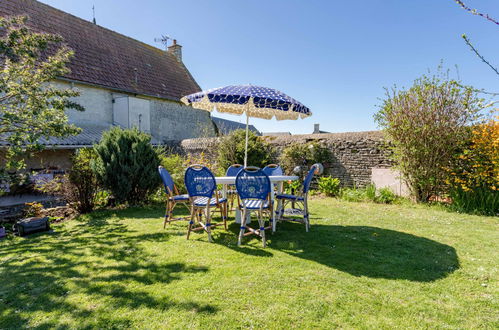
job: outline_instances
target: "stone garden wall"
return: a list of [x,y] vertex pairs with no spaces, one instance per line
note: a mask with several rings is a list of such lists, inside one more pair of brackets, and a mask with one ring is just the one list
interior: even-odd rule
[[[366,132],[315,134],[284,136],[272,136],[262,137],[275,146],[280,153],[286,146],[295,143],[305,143],[313,141],[319,141],[328,145],[332,152],[333,156],[329,164],[325,164],[329,174],[340,179],[343,185],[363,187],[371,182],[372,168],[390,168],[391,166],[381,132],[377,131],[368,131]],[[203,152],[209,158],[215,160],[218,140],[217,138],[205,138],[203,139],[188,139],[180,142],[180,148],[187,154],[197,156]]]

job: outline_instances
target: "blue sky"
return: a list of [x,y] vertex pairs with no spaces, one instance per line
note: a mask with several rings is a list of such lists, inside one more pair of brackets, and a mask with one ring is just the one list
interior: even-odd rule
[[[396,86],[409,86],[413,80],[430,69],[435,69],[441,61],[455,72],[454,65],[459,67],[459,76],[464,83],[499,93],[499,77],[470,51],[460,36],[465,32],[485,57],[499,67],[499,27],[494,24],[464,11],[452,0],[360,0],[354,1],[320,0],[256,0],[252,1],[226,0],[120,0],[43,0],[43,2],[85,19],[92,20],[92,4],[96,6],[97,24],[158,47],[163,47],[153,41],[164,33],[176,39],[182,45],[184,62],[203,89],[233,84],[253,84],[276,88],[301,101],[313,110],[313,116],[304,120],[292,121],[271,121],[251,119],[251,123],[262,131],[289,131],[293,133],[310,133],[314,123],[320,123],[322,130],[333,132],[360,131],[377,129],[372,117],[384,95],[384,87]],[[499,0],[465,0],[468,5],[499,19]],[[244,117],[214,114],[219,117],[244,122]]]

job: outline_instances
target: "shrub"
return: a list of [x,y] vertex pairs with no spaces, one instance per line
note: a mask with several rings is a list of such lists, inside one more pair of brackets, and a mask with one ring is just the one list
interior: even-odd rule
[[186,191],[184,181],[184,177],[186,166],[186,158],[178,154],[167,154],[169,155],[162,154],[160,157],[160,163],[170,174],[176,186],[180,193],[185,193]]
[[376,202],[380,203],[389,204],[390,204],[397,200],[397,197],[395,193],[390,189],[386,187],[379,189],[376,198]]
[[366,200],[366,194],[365,189],[360,189],[353,187],[355,188],[344,188],[340,189],[339,197],[343,200],[353,202],[361,202]]
[[44,208],[42,204],[38,202],[31,202],[29,203],[25,203],[25,207],[23,211],[24,216],[27,217],[40,217],[43,209]]
[[324,144],[317,142],[311,142],[307,143],[295,143],[285,148],[282,153],[280,159],[281,165],[287,174],[291,173],[296,166],[302,166],[308,170],[313,164],[318,163],[324,164],[330,162],[332,158],[332,154],[329,148]]
[[318,185],[319,191],[327,196],[332,197],[334,197],[338,195],[340,190],[340,181],[338,178],[334,178],[330,176],[326,176],[328,177],[319,177],[318,180]]
[[104,188],[108,189],[118,203],[127,202],[130,204],[136,204],[144,202],[150,193],[156,190],[161,182],[157,170],[160,163],[157,153],[152,146],[150,142],[151,138],[148,134],[141,132],[137,129],[122,129],[118,127],[114,127],[103,134],[101,142],[93,147],[98,157],[93,165],[93,169],[96,174],[98,180]]
[[407,183],[415,200],[424,202],[429,201],[430,197],[445,191],[445,182],[446,174],[443,168],[449,164],[460,147],[462,141],[467,139],[469,132],[468,126],[477,120],[479,112],[484,108],[482,99],[478,98],[478,93],[474,88],[462,85],[457,81],[449,79],[447,75],[441,74],[432,77],[424,76],[416,80],[411,88],[407,90],[399,90],[395,88],[387,92],[385,100],[375,118],[380,127],[384,130],[393,152],[392,157],[401,173],[403,178]]
[[290,181],[284,182],[284,191],[288,194],[295,194],[299,192],[299,188],[300,190],[302,187],[302,182],[301,182],[297,180],[295,181]]
[[[222,137],[218,146],[218,164],[220,168],[225,169],[235,163],[244,164],[245,148],[245,130],[236,130],[224,137]],[[248,166],[252,166],[263,167],[274,162],[275,162],[275,150],[271,145],[250,131],[249,133],[248,148],[248,157],[247,162]]]
[[371,201],[376,202],[376,187],[374,184],[370,184],[365,187],[365,197],[366,199]]
[[95,159],[96,155],[93,149],[86,148],[77,150],[75,154],[72,158],[72,167],[68,174],[57,177],[50,181],[39,186],[38,189],[43,192],[48,193],[62,197],[72,208],[83,214],[90,212],[94,209],[98,187],[96,175],[92,169],[91,164]]
[[449,176],[447,182],[450,186],[450,196],[452,200],[452,207],[456,210],[462,212],[468,212],[486,215],[498,215],[499,209],[499,121],[493,119],[488,122],[475,126],[472,131],[472,135],[467,146],[463,150],[457,157],[453,167],[448,168],[447,172]]
[[379,203],[390,204],[394,202],[397,198],[396,194],[392,192],[389,188],[386,187],[378,189],[377,190],[374,184],[370,184],[363,188],[342,188],[339,193],[339,197],[344,200],[354,202],[362,202],[369,201]]

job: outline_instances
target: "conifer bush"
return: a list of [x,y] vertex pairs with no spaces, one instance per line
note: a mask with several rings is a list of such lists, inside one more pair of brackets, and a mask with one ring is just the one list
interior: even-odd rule
[[123,129],[115,127],[104,133],[99,144],[95,145],[94,149],[97,155],[93,168],[96,174],[98,180],[102,186],[110,191],[118,203],[122,203],[126,202],[133,205],[142,203],[147,200],[148,195],[157,189],[160,183],[160,179],[156,169],[160,163],[159,157],[150,142],[152,138],[148,134],[141,132],[137,129]]

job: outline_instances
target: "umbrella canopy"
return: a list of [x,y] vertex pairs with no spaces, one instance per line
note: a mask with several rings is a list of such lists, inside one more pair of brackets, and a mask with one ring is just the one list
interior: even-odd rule
[[247,157],[248,129],[249,117],[268,119],[276,118],[278,120],[295,120],[299,118],[304,118],[312,115],[310,109],[291,97],[275,89],[265,87],[250,85],[232,85],[224,87],[216,88],[184,96],[181,101],[186,104],[197,108],[206,110],[212,112],[215,108],[218,112],[229,113],[239,115],[246,114],[246,139],[245,162],[244,166],[246,167]]

